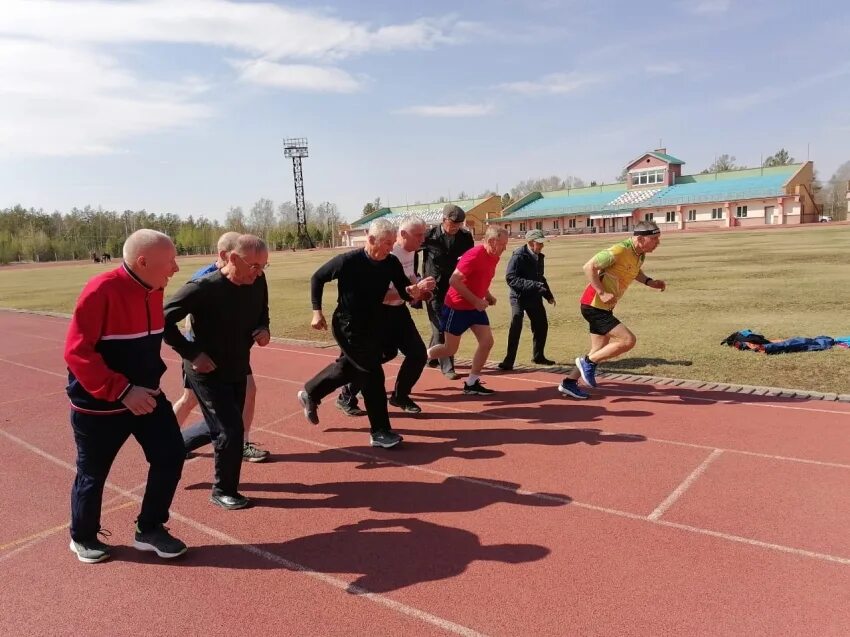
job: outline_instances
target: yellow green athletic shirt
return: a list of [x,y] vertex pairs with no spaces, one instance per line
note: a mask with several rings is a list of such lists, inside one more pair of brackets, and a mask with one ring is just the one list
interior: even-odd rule
[[601,271],[600,277],[604,290],[614,294],[614,299],[608,303],[603,303],[592,286],[588,285],[581,298],[581,304],[604,310],[612,310],[641,270],[645,255],[636,253],[633,239],[627,239],[597,253],[594,257],[594,262]]

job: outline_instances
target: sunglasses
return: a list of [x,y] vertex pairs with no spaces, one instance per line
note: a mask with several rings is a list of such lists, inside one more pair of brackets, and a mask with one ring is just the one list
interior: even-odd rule
[[240,261],[247,266],[252,270],[256,272],[261,272],[265,270],[269,267],[269,263],[263,264],[250,264],[242,257],[238,253],[232,252]]

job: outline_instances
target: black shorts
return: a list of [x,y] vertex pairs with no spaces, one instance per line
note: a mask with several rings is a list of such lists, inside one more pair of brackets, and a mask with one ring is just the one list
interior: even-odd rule
[[621,323],[613,314],[613,311],[596,308],[582,303],[581,308],[581,314],[589,324],[589,330],[591,334],[602,335],[606,335]]

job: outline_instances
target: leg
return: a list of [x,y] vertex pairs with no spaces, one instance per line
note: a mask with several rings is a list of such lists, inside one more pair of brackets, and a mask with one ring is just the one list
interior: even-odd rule
[[149,468],[146,488],[137,525],[140,532],[145,533],[163,524],[168,520],[170,507],[181,475],[185,457],[185,450],[180,430],[170,404],[164,396],[159,396],[154,412],[146,415],[132,417],[133,427],[132,433],[143,449]]
[[248,440],[248,435],[254,418],[256,397],[256,384],[252,374],[248,374],[246,381],[245,403],[243,410],[243,419],[245,434],[245,439]]
[[[432,328],[431,347],[445,342],[445,335],[442,329],[443,300],[436,297],[428,303],[428,313]],[[442,371],[446,375],[455,374],[453,353],[437,357]]]
[[363,396],[372,434],[392,431],[387,410],[387,399],[385,385],[385,377],[382,367],[378,366],[376,368],[366,371],[358,369],[353,369],[353,373],[362,388]]
[[395,344],[404,356],[395,384],[394,392],[395,398],[408,398],[413,387],[420,378],[427,360],[427,355],[424,343],[409,312],[406,307],[402,307],[393,311],[395,315],[395,334],[397,339]]
[[173,403],[173,410],[179,426],[183,425],[192,411],[198,404],[197,398],[192,390],[185,386],[183,392],[178,400]]
[[322,399],[334,392],[338,388],[343,386],[351,380],[346,374],[344,362],[346,356],[343,354],[312,378],[305,383],[305,390],[311,399],[318,405]]
[[479,376],[487,360],[487,358],[494,344],[494,339],[490,326],[477,324],[470,327],[471,330],[476,337],[478,344],[473,356],[470,373],[470,378]]
[[633,349],[636,344],[636,337],[624,324],[619,324],[605,335],[607,342],[590,353],[588,357],[593,363],[599,363],[616,357]]
[[123,414],[112,416],[95,416],[72,411],[70,418],[77,450],[77,471],[71,493],[71,518],[70,533],[73,540],[78,541],[94,540],[100,527],[100,520],[103,489],[112,464],[118,452],[131,433],[126,421],[130,417]]
[[[184,447],[186,452],[192,452],[212,442],[212,437],[210,428],[205,419],[181,430]],[[194,397],[194,392],[191,393]]]
[[548,334],[548,322],[545,308],[542,299],[538,298],[535,302],[530,303],[526,308],[526,311],[530,320],[533,337],[533,343],[532,360],[535,362],[542,362],[546,360],[544,352]]
[[445,357],[453,357],[459,347],[461,336],[445,332],[444,335],[444,343],[430,347],[427,351],[427,357],[430,359],[442,359]]
[[523,308],[518,303],[511,303],[511,318],[507,343],[507,351],[503,361],[503,366],[507,368],[512,368],[515,362],[518,347],[523,326],[524,312]]

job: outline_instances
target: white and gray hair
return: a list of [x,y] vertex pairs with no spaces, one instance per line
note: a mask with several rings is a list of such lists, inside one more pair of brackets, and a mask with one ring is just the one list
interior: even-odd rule
[[489,241],[492,239],[498,239],[503,236],[507,236],[508,232],[506,228],[495,225],[488,225],[484,235],[484,240]]
[[379,218],[370,223],[368,231],[368,236],[377,239],[379,239],[386,235],[392,234],[395,237],[397,230],[394,224],[388,220],[383,218]]
[[408,217],[404,219],[399,228],[399,230],[410,231],[415,228],[426,227],[427,225],[423,218],[414,215]]

